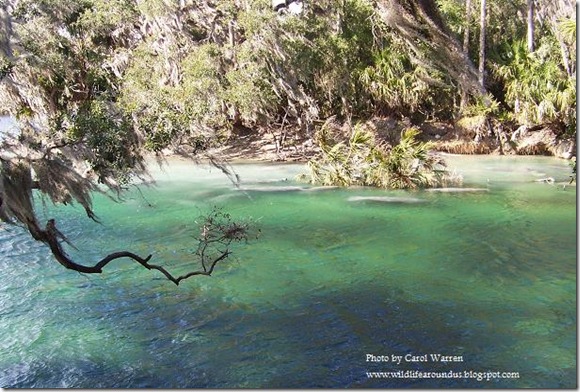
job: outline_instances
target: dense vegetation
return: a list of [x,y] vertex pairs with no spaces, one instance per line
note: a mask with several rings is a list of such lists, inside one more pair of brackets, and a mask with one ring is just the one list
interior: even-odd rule
[[460,182],[460,178],[447,171],[444,160],[437,156],[429,153],[433,145],[429,142],[421,142],[416,138],[420,132],[417,128],[407,128],[401,135],[400,141],[394,146],[384,142],[377,141],[372,132],[359,123],[352,130],[348,125],[338,128],[332,121],[328,121],[316,132],[315,139],[321,150],[318,156],[308,162],[310,173],[301,175],[302,179],[316,184],[329,185],[349,186],[356,185],[395,189],[413,189],[429,187],[445,186]]
[[[5,0],[0,3],[0,111],[17,119],[21,132],[14,137],[4,136],[0,158],[0,219],[26,226],[33,236],[59,250],[57,239],[63,238],[51,222],[41,229],[31,200],[35,188],[55,203],[79,202],[92,218],[91,193],[105,188],[118,192],[136,177],[146,175],[145,154],[169,150],[191,156],[201,156],[213,146],[236,143],[236,130],[282,130],[288,138],[317,141],[321,153],[310,166],[328,169],[332,154],[354,149],[368,165],[354,175],[365,184],[392,187],[437,186],[444,180],[434,158],[429,156],[428,145],[416,142],[417,131],[407,131],[402,138],[405,147],[387,146],[356,124],[376,116],[386,116],[418,126],[435,121],[482,124],[473,136],[476,143],[487,131],[503,145],[518,128],[549,127],[559,134],[576,134],[575,37],[574,1],[524,0],[486,2],[471,0],[329,0],[307,1],[300,16],[273,12],[270,0],[166,0]],[[322,125],[332,116],[354,131],[326,146]],[[336,182],[346,185],[357,181],[335,174]],[[227,170],[217,157],[208,156],[215,164]],[[332,169],[336,174],[347,170],[345,165]]]

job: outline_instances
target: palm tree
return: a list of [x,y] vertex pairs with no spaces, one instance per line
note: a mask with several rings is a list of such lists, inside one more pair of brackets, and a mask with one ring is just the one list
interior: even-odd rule
[[353,185],[370,186],[393,189],[411,189],[441,186],[453,181],[446,169],[444,161],[438,156],[431,154],[432,143],[419,141],[415,138],[421,133],[417,128],[409,128],[402,132],[400,143],[391,148],[386,145],[377,142],[372,134],[361,125],[357,125],[352,130],[348,140],[329,145],[328,128],[323,126],[318,135],[317,141],[321,149],[320,156],[307,163],[310,170],[310,182],[322,185],[328,185],[349,186]]

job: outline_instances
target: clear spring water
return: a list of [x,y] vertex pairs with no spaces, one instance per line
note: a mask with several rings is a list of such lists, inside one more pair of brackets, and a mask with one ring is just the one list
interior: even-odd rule
[[[143,255],[153,253],[155,262],[176,270],[192,259],[197,217],[216,205],[236,216],[256,219],[263,235],[256,241],[234,248],[234,256],[219,267],[212,277],[195,277],[178,286],[128,260],[116,260],[100,275],[83,275],[63,269],[42,247],[17,228],[0,225],[0,387],[169,388],[445,387],[544,388],[576,388],[576,188],[533,181],[548,176],[567,182],[570,170],[566,162],[550,158],[448,157],[448,163],[466,178],[463,187],[483,188],[487,191],[454,193],[390,191],[364,189],[298,190],[293,176],[304,169],[302,165],[237,165],[247,190],[236,190],[219,171],[174,161],[164,172],[154,169],[158,186],[131,190],[121,204],[96,196],[95,205],[103,226],[89,221],[79,209],[38,205],[47,215],[54,216],[79,250],[70,253],[90,264],[109,252],[127,249]],[[367,362],[367,355],[421,355],[430,353],[461,356],[464,362]],[[399,379],[369,378],[368,372],[408,371],[461,372],[463,378]],[[519,372],[518,379],[477,380],[464,375],[485,372]]]

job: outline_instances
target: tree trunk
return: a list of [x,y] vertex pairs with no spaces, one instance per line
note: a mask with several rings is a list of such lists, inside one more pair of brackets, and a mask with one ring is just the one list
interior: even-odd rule
[[560,34],[555,34],[559,44],[562,60],[563,65],[569,77],[572,77],[574,73],[572,70],[569,59],[569,55],[567,47],[562,38]]
[[570,61],[570,55],[568,47],[562,34],[560,30],[557,26],[558,26],[558,21],[555,16],[551,16],[551,20],[552,30],[557,41],[559,45],[562,60],[562,64],[566,71],[568,76],[571,77],[573,74]]
[[564,39],[559,28],[559,21],[563,18],[575,18],[576,14],[576,2],[572,0],[536,0],[534,8],[535,16],[539,23],[543,24],[547,22],[550,29],[559,43],[563,66],[571,77],[575,72],[575,65],[574,56],[569,51],[573,49]]
[[480,25],[480,31],[479,54],[479,82],[482,88],[484,88],[485,78],[484,79],[485,67],[485,53],[486,31],[486,0],[481,0]]
[[[469,49],[470,29],[471,23],[472,1],[470,0],[466,0],[465,26],[464,34],[463,39],[463,48],[462,48],[466,58],[469,58]],[[467,106],[469,98],[466,91],[462,90],[460,93],[460,109],[463,110]]]
[[11,17],[9,13],[4,6],[0,6],[0,53],[7,59],[12,60],[13,55],[12,50],[11,44],[12,30]]
[[534,41],[534,0],[527,0],[527,44],[528,50],[531,54],[535,50]]
[[463,50],[466,55],[468,55],[469,51],[469,38],[470,32],[472,4],[471,0],[466,0],[466,5],[465,24],[465,28],[463,40]]
[[440,14],[435,0],[378,0],[377,5],[377,12],[387,26],[395,30],[415,54],[421,52],[417,47],[417,43],[424,42],[428,48],[428,56],[421,55],[416,61],[424,66],[442,70],[450,76],[457,83],[461,93],[470,96],[479,96],[486,93],[479,82],[477,69],[473,63],[463,51],[461,42],[450,33]]

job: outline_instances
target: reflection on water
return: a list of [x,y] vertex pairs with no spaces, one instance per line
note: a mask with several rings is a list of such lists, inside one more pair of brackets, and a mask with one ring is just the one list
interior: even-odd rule
[[[123,203],[114,204],[104,197],[96,199],[96,208],[104,226],[87,221],[80,210],[58,207],[59,222],[79,250],[70,252],[88,263],[110,252],[126,249],[145,255],[153,252],[155,261],[177,271],[193,257],[196,218],[217,204],[236,217],[252,217],[258,221],[263,233],[259,240],[235,249],[235,255],[210,278],[194,278],[176,287],[155,272],[145,270],[126,260],[111,264],[102,275],[84,275],[64,270],[37,244],[16,228],[0,226],[0,369],[0,387],[162,387],[217,388],[250,387],[503,387],[575,388],[576,384],[576,188],[561,189],[570,172],[565,161],[546,158],[449,157],[450,165],[464,176],[464,188],[486,189],[472,192],[385,191],[361,188],[308,190],[308,186],[292,181],[302,165],[241,165],[236,168],[245,182],[237,189],[219,172],[173,161],[164,171],[154,168],[157,186],[130,191]],[[366,372],[395,371],[519,372],[520,379],[370,379]],[[463,355],[464,363],[411,362],[399,364],[366,362],[366,353],[382,355],[429,354]],[[556,184],[536,183],[536,178],[554,176]],[[57,214],[52,207],[41,207],[47,215]]]

